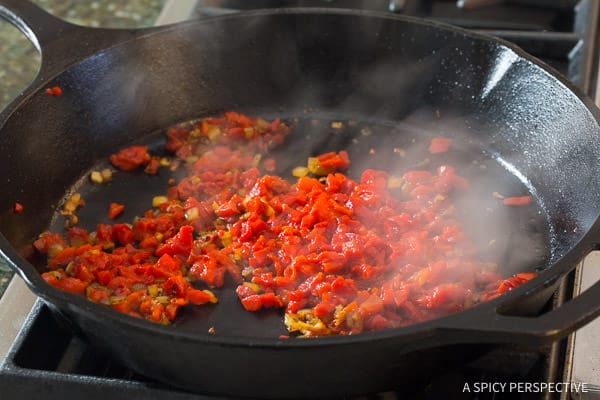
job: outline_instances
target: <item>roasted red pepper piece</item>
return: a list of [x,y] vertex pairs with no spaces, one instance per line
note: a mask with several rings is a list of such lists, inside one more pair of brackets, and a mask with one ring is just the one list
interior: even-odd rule
[[159,160],[155,158],[151,158],[148,162],[144,170],[145,173],[150,174],[152,175],[157,173],[160,166],[160,164]]
[[151,159],[150,155],[148,154],[148,150],[147,146],[131,146],[121,150],[115,154],[112,154],[109,158],[112,164],[116,167],[124,171],[132,170],[140,166],[148,163]]
[[110,202],[108,214],[109,219],[114,219],[121,214],[124,211],[125,205],[113,202],[111,204]]
[[126,245],[131,243],[134,241],[133,234],[132,230],[130,226],[126,224],[114,224],[112,227],[112,240],[116,241],[122,245]]
[[57,97],[62,95],[62,89],[58,86],[52,86],[54,87],[47,88],[45,89],[45,93],[49,95],[51,95]]
[[161,256],[165,254],[168,254],[172,256],[177,255],[183,256],[187,258],[191,250],[193,241],[193,227],[189,225],[185,225],[180,228],[178,233],[173,237],[169,239],[162,245],[158,247],[155,253],[157,256]]
[[503,204],[507,206],[522,206],[530,204],[532,201],[532,197],[531,195],[528,195],[524,196],[507,197],[503,199]]
[[48,283],[53,286],[57,288],[71,293],[80,294],[84,294],[85,289],[87,284],[79,279],[68,276],[63,271],[60,273],[57,271],[53,271],[51,272],[47,272],[42,274],[42,278]]
[[24,208],[22,204],[18,202],[15,202],[12,209],[13,213],[17,214],[21,214],[23,212]]
[[448,151],[452,143],[452,139],[448,138],[440,137],[434,137],[436,138],[432,138],[428,149],[431,154],[437,154],[444,153]]
[[509,278],[503,280],[498,287],[497,292],[500,294],[504,293],[534,278],[536,274],[532,272],[527,273],[520,273],[516,274]]
[[350,161],[348,153],[343,150],[337,153],[335,152],[331,152],[319,155],[316,157],[319,162],[320,167],[330,170],[341,170],[346,169],[350,165]]

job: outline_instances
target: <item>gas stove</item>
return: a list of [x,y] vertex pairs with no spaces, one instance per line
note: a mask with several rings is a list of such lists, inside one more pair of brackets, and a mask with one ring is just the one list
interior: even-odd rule
[[[255,0],[167,0],[156,24],[162,24],[253,8],[299,6],[362,8],[406,14],[458,25],[509,40],[549,64],[567,77],[600,105],[599,48],[600,1],[536,0],[471,0],[447,1],[373,0],[369,1],[349,0]],[[86,344],[55,318],[49,309],[30,292],[20,278],[14,278],[0,301],[0,392],[5,399],[80,399],[163,399],[206,399],[215,397],[187,393],[153,381],[125,368]],[[541,349],[532,350],[511,346],[501,346],[465,365],[442,374],[426,382],[400,385],[392,391],[362,397],[377,399],[437,399],[444,398],[477,399],[590,399],[600,395],[595,390],[600,383],[600,343],[596,338],[600,330],[600,321],[595,321],[565,340]],[[557,307],[594,283],[600,276],[600,252],[593,252],[564,280],[546,309]]]

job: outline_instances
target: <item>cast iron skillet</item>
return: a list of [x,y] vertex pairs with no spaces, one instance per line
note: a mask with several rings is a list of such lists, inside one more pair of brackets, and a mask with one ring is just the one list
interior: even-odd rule
[[[307,9],[250,12],[138,32],[86,29],[59,21],[25,0],[1,0],[0,14],[23,30],[42,52],[40,76],[0,115],[0,252],[36,294],[88,341],[140,373],[169,384],[199,392],[225,395],[276,398],[346,395],[378,391],[434,373],[465,354],[472,345],[510,343],[538,346],[563,337],[599,315],[600,283],[556,310],[536,317],[562,277],[596,246],[600,225],[600,158],[596,149],[600,131],[598,110],[563,78],[522,51],[503,42],[452,27],[411,18],[356,11]],[[445,133],[464,145],[463,157],[483,154],[491,168],[504,171],[511,186],[533,192],[543,222],[515,229],[517,242],[541,231],[546,255],[527,269],[539,268],[539,277],[499,298],[466,311],[418,325],[346,337],[317,338],[313,340],[277,339],[281,329],[280,315],[244,313],[232,294],[221,293],[221,304],[166,328],[127,317],[45,285],[38,273],[42,267],[25,259],[22,252],[41,231],[61,224],[53,208],[75,189],[82,192],[88,203],[82,212],[101,220],[109,200],[127,200],[130,208],[147,207],[149,198],[164,187],[161,178],[120,174],[112,186],[99,189],[86,184],[89,170],[103,164],[109,154],[128,144],[160,141],[154,133],[175,123],[232,109],[256,115],[361,121],[381,128],[369,136],[351,130],[330,144],[325,131],[291,141],[300,165],[306,153],[341,146],[356,152],[374,146],[379,153],[407,143],[417,130],[431,135],[452,125]],[[64,89],[61,98],[45,95],[44,88],[57,85]],[[17,200],[26,207],[22,215],[9,212]],[[508,256],[528,250],[509,246]],[[209,324],[214,324],[218,334],[206,333]],[[356,151],[353,139],[364,144]]]

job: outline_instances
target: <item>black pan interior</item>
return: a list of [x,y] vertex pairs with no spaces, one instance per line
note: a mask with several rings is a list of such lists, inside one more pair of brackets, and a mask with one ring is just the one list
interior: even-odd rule
[[[49,83],[64,88],[62,97],[47,96],[40,90],[26,98],[1,129],[0,170],[7,185],[0,186],[0,230],[15,248],[21,249],[56,220],[54,207],[73,190],[81,191],[88,204],[80,212],[82,220],[104,219],[107,202],[120,200],[145,210],[155,192],[164,190],[166,176],[148,177],[140,173],[122,174],[107,189],[85,184],[88,171],[105,162],[108,155],[129,144],[160,141],[156,133],[175,123],[232,109],[263,117],[297,118],[299,135],[288,145],[295,151],[294,165],[301,165],[314,150],[348,148],[353,159],[365,160],[376,167],[393,163],[391,149],[426,142],[429,137],[446,134],[462,145],[453,156],[468,176],[481,176],[481,164],[489,167],[480,186],[482,193],[504,190],[506,195],[518,195],[529,189],[536,197],[535,215],[522,215],[523,210],[513,210],[509,220],[515,222],[505,249],[516,243],[529,243],[525,252],[504,251],[494,255],[511,272],[550,266],[579,242],[597,217],[600,197],[599,157],[594,149],[600,130],[597,122],[584,104],[555,77],[495,41],[416,21],[376,17],[370,14],[297,11],[278,14],[234,16],[185,25],[112,48],[69,68]],[[252,325],[258,316],[249,316],[227,295],[221,299]],[[344,132],[332,134],[327,126],[333,120],[347,123]],[[476,205],[485,223],[507,219],[487,216],[485,203]],[[25,206],[25,213],[16,216],[9,211],[16,200]],[[273,329],[281,329],[278,318],[266,315]],[[264,335],[263,327],[244,331],[245,335]],[[217,308],[205,312],[204,324],[217,313]],[[376,132],[370,136],[361,133],[364,127]],[[378,156],[364,158],[371,147]],[[497,238],[482,236],[484,244]],[[497,202],[490,194],[486,201]],[[321,121],[321,128],[311,121]]]

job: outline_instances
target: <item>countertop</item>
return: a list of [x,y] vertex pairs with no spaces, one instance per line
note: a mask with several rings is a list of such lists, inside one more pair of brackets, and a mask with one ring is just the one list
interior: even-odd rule
[[[70,22],[81,25],[95,27],[126,28],[152,26],[159,15],[164,5],[166,0],[130,0],[126,1],[114,0],[32,0],[37,4],[53,14]],[[25,37],[22,33],[10,24],[0,18],[0,110],[4,109],[34,78],[39,68],[40,62],[40,57],[35,48]],[[12,272],[0,258],[0,296],[3,294],[13,275]]]

